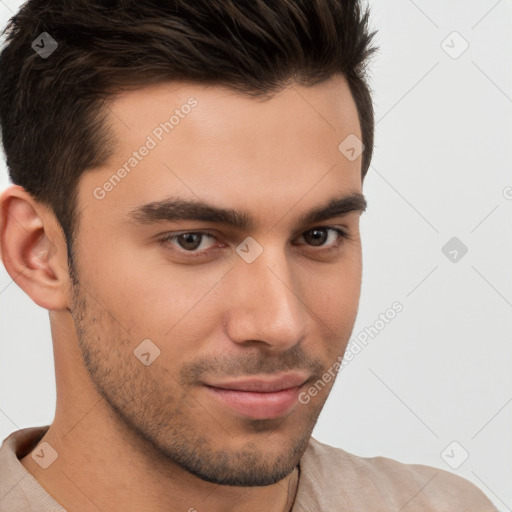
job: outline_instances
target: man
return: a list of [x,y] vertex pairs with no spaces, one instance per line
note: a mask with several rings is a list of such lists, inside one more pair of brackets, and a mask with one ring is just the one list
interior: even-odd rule
[[362,458],[313,440],[311,433],[334,382],[356,318],[361,282],[361,245],[358,220],[366,205],[361,186],[370,162],[373,143],[373,109],[364,71],[373,49],[367,13],[356,1],[181,1],[29,0],[9,24],[7,43],[0,57],[0,117],[7,164],[14,184],[0,197],[2,261],[12,278],[37,304],[49,310],[54,348],[57,391],[56,415],[51,425],[19,430],[5,439],[0,452],[0,511],[268,511],[496,511],[481,491],[462,478],[432,467],[404,464],[382,457]]

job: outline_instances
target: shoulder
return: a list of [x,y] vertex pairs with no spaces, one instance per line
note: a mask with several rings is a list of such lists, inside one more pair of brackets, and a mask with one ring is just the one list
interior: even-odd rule
[[[301,460],[301,478],[304,477],[304,494],[315,495],[323,495],[324,506],[335,506],[338,502],[343,503],[345,509],[364,507],[368,510],[402,510],[424,512],[453,512],[463,510],[467,512],[497,512],[496,508],[480,489],[466,479],[444,470],[429,466],[417,464],[407,464],[385,457],[361,457],[322,443],[312,438]],[[330,496],[330,503],[325,502],[325,496]]]

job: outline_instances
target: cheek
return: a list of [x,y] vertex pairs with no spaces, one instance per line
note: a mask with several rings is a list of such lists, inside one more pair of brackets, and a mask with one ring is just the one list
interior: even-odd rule
[[113,259],[115,265],[107,266],[104,261],[91,271],[84,273],[88,278],[88,289],[94,290],[97,299],[123,327],[129,333],[134,342],[138,339],[151,338],[157,345],[184,341],[189,347],[193,340],[204,340],[204,335],[212,326],[210,319],[215,316],[215,307],[220,306],[211,300],[212,293],[226,272],[225,268],[215,267],[179,266],[163,260],[148,263],[148,258],[138,257],[129,251],[118,251],[118,256]]
[[362,273],[361,260],[357,254],[353,254],[338,264],[324,267],[318,267],[308,272],[303,273],[301,278],[304,301],[321,321],[334,332],[339,333],[347,328],[351,329],[355,320],[357,313],[361,288],[361,277]]
[[350,339],[356,319],[359,302],[361,279],[361,268],[355,261],[353,265],[339,266],[334,266],[321,277],[312,273],[308,276],[309,290],[304,301],[308,305],[309,311],[315,334],[310,340],[310,350],[318,354],[322,353],[324,361],[331,363],[337,359],[344,351]]

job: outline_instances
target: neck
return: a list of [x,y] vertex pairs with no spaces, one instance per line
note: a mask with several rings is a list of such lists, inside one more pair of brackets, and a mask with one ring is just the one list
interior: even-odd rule
[[168,461],[164,462],[160,454],[152,453],[154,449],[117,424],[109,423],[107,427],[101,420],[106,407],[101,399],[84,407],[74,421],[67,421],[65,425],[56,418],[38,445],[46,440],[58,454],[57,459],[46,469],[41,468],[28,453],[20,462],[53,498],[66,509],[76,512],[87,512],[91,510],[135,512],[142,510],[146,512],[202,511],[217,512],[254,512],[264,510],[270,512],[287,512],[291,510],[298,485],[299,475],[298,467],[283,479],[273,485],[261,487],[240,487],[219,485],[199,479]]

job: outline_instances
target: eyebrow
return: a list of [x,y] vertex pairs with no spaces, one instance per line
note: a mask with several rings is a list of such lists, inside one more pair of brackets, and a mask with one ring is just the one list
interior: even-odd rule
[[[185,220],[217,223],[227,225],[242,231],[249,231],[254,229],[256,223],[248,212],[228,208],[218,207],[199,200],[185,200],[177,198],[169,198],[164,200],[148,203],[140,206],[129,212],[130,221],[144,225]],[[321,222],[334,217],[343,216],[354,211],[365,212],[367,205],[367,201],[361,193],[355,192],[338,198],[334,198],[324,205],[313,209],[301,215],[297,222],[299,226]]]

